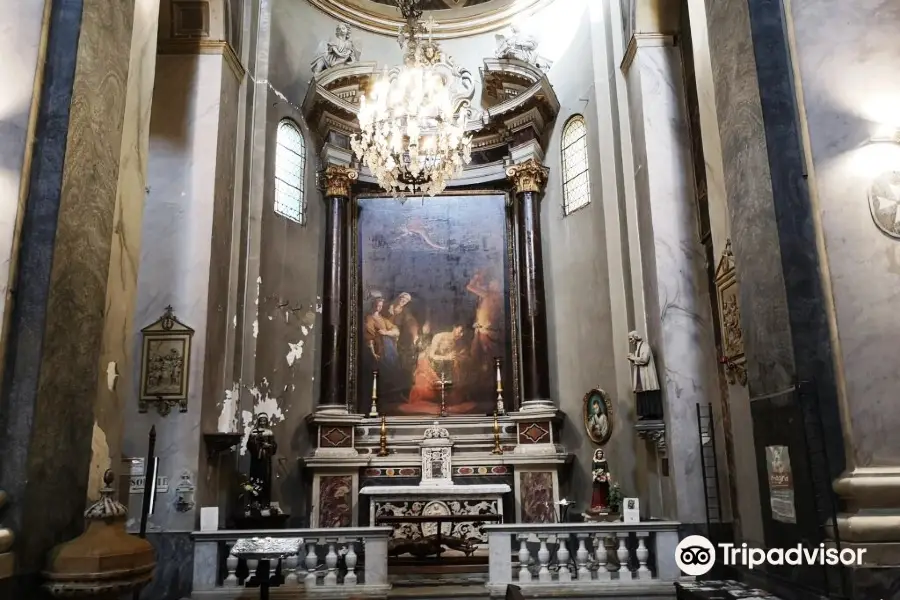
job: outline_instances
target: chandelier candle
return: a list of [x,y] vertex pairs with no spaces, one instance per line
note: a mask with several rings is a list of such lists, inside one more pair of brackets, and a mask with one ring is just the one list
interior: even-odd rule
[[368,95],[361,94],[358,115],[361,133],[351,139],[352,149],[363,165],[367,166],[382,188],[396,197],[417,194],[433,196],[442,192],[448,184],[471,161],[471,136],[465,133],[471,103],[453,92],[455,72],[432,37],[433,20],[426,24],[420,22],[422,11],[419,0],[398,0],[398,6],[407,24],[401,29],[400,44],[405,50],[404,65],[385,70]]

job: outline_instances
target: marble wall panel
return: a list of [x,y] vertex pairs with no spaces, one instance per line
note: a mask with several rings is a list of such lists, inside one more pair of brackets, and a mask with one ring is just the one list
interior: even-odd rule
[[192,588],[194,553],[194,545],[189,533],[147,533],[147,539],[152,545],[156,554],[157,565],[153,580],[142,590],[140,596],[140,600],[181,600],[190,596]]
[[656,365],[664,391],[671,476],[664,483],[670,512],[681,521],[694,523],[706,521],[696,405],[714,402],[719,394],[713,325],[704,254],[699,239],[697,211],[679,49],[671,45],[639,45],[629,72],[629,94],[638,85],[642,102],[632,113],[633,123],[637,123],[635,140],[643,138],[643,146],[635,145],[635,165],[645,173],[638,182],[638,211],[642,231],[641,246],[647,307],[647,339],[656,352]]
[[[590,59],[593,33],[587,20],[576,29],[573,44],[554,66],[554,86],[561,103],[561,111],[549,141],[546,162],[550,173],[541,208],[549,340],[551,395],[571,420],[562,431],[562,442],[576,457],[566,495],[583,507],[589,505],[591,490],[591,458],[595,448],[587,437],[581,414],[583,397],[591,388],[599,387],[609,392],[614,402],[614,427],[607,449],[612,471],[625,489],[633,489],[635,476],[632,447],[630,398],[617,395],[617,375],[614,360],[614,350],[604,213],[604,190],[615,192],[615,183],[608,189],[601,167],[601,131],[596,110],[586,110],[585,98],[594,99],[593,84],[595,70]],[[560,146],[562,131],[569,118],[576,114],[583,114],[588,129],[589,173],[591,180],[591,203],[566,217],[563,212],[562,173]]]
[[353,477],[349,475],[341,476],[322,476],[319,480],[318,528],[348,527],[352,525],[353,517]]
[[[200,422],[206,349],[212,230],[215,211],[217,136],[209,134],[219,127],[220,91],[225,63],[220,55],[160,55],[157,60],[157,73],[150,129],[147,192],[142,230],[141,256],[134,324],[137,331],[158,319],[167,305],[172,305],[177,317],[195,330],[191,353],[188,413],[173,412],[165,417],[159,416],[152,407],[148,413],[138,413],[136,403],[126,407],[126,432],[123,444],[123,456],[145,457],[148,431],[155,424],[157,434],[156,453],[160,460],[160,473],[176,482],[183,470],[190,471],[195,482],[199,466],[201,439]],[[174,509],[176,495],[172,484],[169,492],[160,496],[150,523],[150,531],[192,531],[195,525],[195,511],[179,512]],[[140,496],[132,495],[129,507],[132,516],[140,514]],[[141,336],[136,332],[134,356],[140,357]],[[133,393],[137,394],[139,377],[134,375]],[[136,360],[134,367],[136,373],[140,366]]]
[[557,510],[555,505],[554,478],[554,473],[539,471],[522,471],[519,475],[519,489],[520,523],[553,523],[557,521]]
[[751,394],[762,395],[784,390],[795,382],[787,304],[783,299],[785,286],[772,192],[765,132],[750,30],[749,14],[746,4],[706,1],[708,40],[712,62],[716,106],[733,245],[741,293],[742,318]]
[[[102,2],[91,0],[51,7],[51,26],[60,28],[48,41],[48,70],[60,69],[48,76],[37,136],[46,137],[48,153],[32,171],[34,185],[23,225],[20,268],[22,288],[11,326],[10,349],[16,359],[8,364],[4,411],[20,423],[6,423],[16,431],[9,441],[14,452],[4,452],[3,478],[12,477],[21,483],[3,486],[13,497],[11,521],[15,530],[29,532],[21,538],[19,556],[23,572],[39,570],[50,547],[81,532],[90,460],[97,361],[101,344],[106,283],[109,264],[134,7],[125,3],[112,12]],[[66,136],[65,145],[58,143],[55,136]],[[48,513],[47,506],[59,507]]]
[[129,400],[132,371],[127,368],[133,361],[133,319],[140,255],[141,225],[145,192],[150,118],[156,62],[156,39],[160,0],[138,0],[135,4],[129,73],[126,94],[112,244],[106,294],[104,331],[98,370],[97,395],[95,405],[95,444],[88,494],[90,500],[99,499],[102,477],[106,469],[120,464],[123,427],[122,410]]
[[6,336],[7,311],[17,245],[15,234],[27,191],[23,184],[28,180],[31,162],[31,149],[28,141],[32,120],[38,115],[34,103],[39,94],[42,71],[39,64],[39,54],[47,48],[41,39],[46,20],[44,2],[19,3],[9,8],[0,27],[0,55],[7,57],[0,65],[0,83],[5,91],[0,102],[0,185],[0,197],[5,199],[0,205],[0,362],[2,359]]
[[893,133],[900,124],[895,114],[900,97],[900,84],[894,74],[900,55],[900,40],[894,35],[900,22],[900,5],[884,0],[866,0],[855,2],[793,0],[789,5],[789,18],[794,40],[793,59],[802,93],[813,195],[823,233],[835,313],[846,398],[846,420],[853,429],[844,433],[852,447],[849,457],[857,466],[897,465],[900,460],[900,443],[894,434],[898,420],[885,407],[897,397],[897,361],[891,359],[900,329],[890,310],[900,299],[898,259],[900,255],[900,241],[883,234],[872,221],[867,196],[869,186],[879,174],[900,169],[900,147],[890,144],[867,144],[874,137]]

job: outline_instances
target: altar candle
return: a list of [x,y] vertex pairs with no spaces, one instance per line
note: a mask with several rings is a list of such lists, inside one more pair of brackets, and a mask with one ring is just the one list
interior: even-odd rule
[[377,398],[377,389],[378,371],[376,370],[377,371],[373,371],[372,394],[372,399]]

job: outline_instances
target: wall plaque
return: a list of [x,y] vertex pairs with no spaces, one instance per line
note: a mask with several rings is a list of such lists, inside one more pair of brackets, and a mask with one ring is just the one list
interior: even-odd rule
[[181,323],[175,316],[171,306],[167,306],[162,318],[141,330],[143,337],[139,402],[139,412],[147,412],[150,403],[155,403],[158,411],[162,416],[167,415],[175,404],[179,405],[181,412],[187,412],[188,389],[191,341],[194,330]]
[[796,513],[795,509],[793,480],[788,446],[767,446],[765,449],[772,518],[777,521],[788,523],[796,523]]

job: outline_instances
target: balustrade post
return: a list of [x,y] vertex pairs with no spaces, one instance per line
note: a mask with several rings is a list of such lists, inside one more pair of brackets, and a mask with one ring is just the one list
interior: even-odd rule
[[317,574],[318,558],[316,552],[316,541],[309,541],[307,544],[307,549],[305,562],[307,574],[304,580],[306,588],[314,588],[317,584]]
[[328,551],[326,555],[325,562],[327,572],[324,578],[323,582],[325,586],[337,586],[337,570],[338,556],[336,552],[334,541],[328,541]]
[[595,556],[597,563],[597,580],[610,580],[611,576],[607,568],[608,560],[608,556],[605,543],[606,539],[602,533],[595,536]]
[[299,580],[297,572],[299,564],[299,558],[296,554],[283,559],[282,567],[285,585],[287,587],[294,587],[299,586]]
[[572,577],[568,565],[570,557],[566,539],[561,537],[558,542],[557,559],[559,569],[558,574],[558,580],[561,582],[572,582]]
[[518,554],[519,564],[520,566],[518,576],[518,581],[521,583],[529,583],[533,580],[529,569],[531,561],[530,551],[527,546],[528,538],[528,534],[523,534],[518,536],[520,547]]
[[244,583],[245,587],[251,581],[249,580],[256,578],[257,572],[259,565],[259,560],[255,559],[247,558],[246,561],[248,572],[246,579],[245,578]]
[[627,542],[629,535],[627,532],[617,533],[618,543],[617,556],[619,564],[618,573],[619,580],[626,579],[631,579],[630,562],[630,553],[627,547]]
[[646,545],[646,541],[648,537],[648,532],[644,531],[637,533],[638,542],[638,546],[636,550],[636,555],[639,565],[637,572],[637,577],[639,580],[652,579],[652,573],[647,566],[647,562],[649,557],[649,550]]
[[586,547],[586,542],[587,534],[578,534],[578,548],[576,552],[577,577],[578,581],[591,581],[591,573],[588,567],[590,555]]
[[356,585],[358,580],[355,571],[357,563],[358,557],[355,551],[355,541],[349,541],[347,544],[347,552],[345,556],[345,561],[347,572],[344,578],[344,585]]
[[226,546],[229,553],[226,562],[227,575],[223,582],[223,587],[238,587],[239,581],[236,575],[236,572],[239,565],[239,561],[238,557],[231,553],[231,548],[233,547],[233,543],[231,543]]
[[538,552],[539,570],[538,577],[540,582],[552,582],[552,576],[549,569],[550,552],[547,545],[547,540],[549,536],[546,534],[539,534],[538,538],[540,542],[540,547]]

